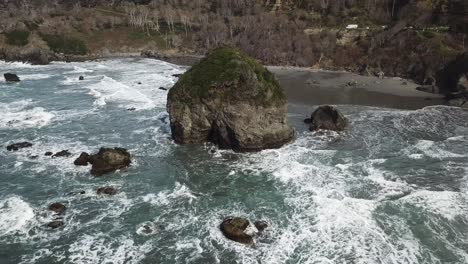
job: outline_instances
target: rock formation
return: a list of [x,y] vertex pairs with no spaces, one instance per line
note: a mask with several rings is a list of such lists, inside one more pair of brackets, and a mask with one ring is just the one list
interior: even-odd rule
[[91,174],[96,176],[100,176],[117,170],[125,168],[129,166],[131,162],[131,157],[127,150],[122,148],[101,148],[98,153],[90,156],[89,161],[92,165]]
[[19,149],[32,147],[33,145],[32,143],[26,142],[21,142],[19,143],[15,143],[7,146],[7,150],[10,151],[18,151]]
[[225,237],[231,240],[248,245],[253,244],[253,237],[250,235],[245,233],[245,232],[247,228],[250,224],[248,220],[243,218],[236,217],[234,218],[228,218],[223,221],[220,226],[220,228]]
[[274,75],[253,59],[233,48],[218,48],[184,74],[180,78],[173,88],[169,90],[167,109],[169,113],[173,139],[178,143],[183,144],[210,142],[217,144],[220,148],[228,148],[238,151],[255,151],[270,148],[277,148],[291,141],[294,136],[294,130],[288,125],[287,116],[287,100]]
[[312,114],[310,119],[306,119],[305,122],[310,122],[310,130],[313,131],[318,130],[322,130],[343,131],[347,126],[348,122],[346,118],[336,108],[331,106],[325,105],[326,106],[321,106],[315,110]]
[[7,82],[18,82],[20,81],[19,77],[15,74],[11,73],[6,73],[5,72],[4,77]]

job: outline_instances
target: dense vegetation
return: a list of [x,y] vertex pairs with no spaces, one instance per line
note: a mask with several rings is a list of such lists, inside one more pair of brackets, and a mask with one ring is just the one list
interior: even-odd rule
[[237,49],[228,47],[221,47],[210,52],[206,58],[181,76],[175,87],[170,91],[173,96],[173,90],[178,92],[179,100],[184,101],[191,101],[209,97],[210,94],[217,94],[219,97],[224,98],[223,102],[236,101],[238,96],[242,95],[251,94],[250,99],[257,103],[260,102],[265,105],[282,105],[286,102],[286,98],[279,84],[274,75],[258,62]]
[[6,42],[11,45],[19,46],[23,46],[28,44],[28,40],[30,33],[29,31],[23,30],[15,30],[5,33],[6,39],[7,39]]

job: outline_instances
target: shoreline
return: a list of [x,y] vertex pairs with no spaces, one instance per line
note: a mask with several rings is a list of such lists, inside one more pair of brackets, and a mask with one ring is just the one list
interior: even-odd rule
[[[275,75],[286,93],[290,105],[300,105],[305,106],[329,104],[334,105],[346,104],[414,110],[433,105],[450,105],[443,95],[424,92],[416,90],[419,85],[410,80],[397,77],[386,77],[382,79],[372,76],[365,76],[345,71],[320,69],[308,67],[282,66],[264,66]],[[95,61],[120,58],[145,58],[163,61],[180,66],[189,67],[201,59],[201,55],[169,55],[147,54],[135,52],[128,53],[114,53],[103,55],[77,56],[69,57],[63,60],[55,60],[50,62],[76,62]]]

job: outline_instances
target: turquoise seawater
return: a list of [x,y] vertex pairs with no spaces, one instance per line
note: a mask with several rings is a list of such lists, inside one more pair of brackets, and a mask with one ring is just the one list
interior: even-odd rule
[[[167,92],[158,87],[170,88],[177,79],[171,75],[184,72],[185,68],[159,61],[142,59],[114,59],[80,63],[54,63],[45,67],[0,62],[0,73],[16,72],[23,81],[13,84],[0,81],[0,242],[0,264],[21,263],[263,263],[468,263],[468,111],[445,106],[435,106],[413,111],[351,105],[337,105],[350,121],[350,128],[344,135],[310,133],[302,120],[316,107],[290,103],[289,119],[297,132],[296,141],[279,149],[252,153],[236,153],[207,145],[178,146],[171,140],[167,114],[165,110]],[[89,167],[75,167],[72,162],[83,151],[94,154],[102,146],[127,148],[133,156],[132,167],[100,178],[90,176]],[[269,227],[251,248],[225,239],[217,227],[225,216],[240,216],[269,222]],[[52,230],[45,226],[55,217],[47,208],[53,201],[66,204],[63,228]],[[33,147],[14,152],[6,151],[6,145],[22,141],[34,143]],[[111,185],[119,190],[116,196],[98,196],[95,189]],[[67,149],[73,155],[66,158],[51,158],[43,155],[48,151],[56,152]]]

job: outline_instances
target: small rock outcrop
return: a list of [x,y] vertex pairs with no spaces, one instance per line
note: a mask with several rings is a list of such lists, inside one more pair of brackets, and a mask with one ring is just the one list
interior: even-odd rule
[[48,156],[52,156],[53,154],[53,152],[47,152],[43,155]]
[[98,153],[90,156],[89,161],[92,165],[91,174],[95,176],[101,176],[108,173],[113,172],[117,170],[125,168],[129,166],[131,162],[131,156],[129,152],[125,149],[121,148],[101,148]]
[[20,78],[15,74],[11,73],[6,73],[5,72],[4,77],[7,82],[20,82]]
[[87,166],[89,162],[90,156],[88,153],[84,152],[82,152],[78,158],[74,161],[74,164],[77,166]]
[[84,80],[84,76],[79,76],[79,81],[80,81]]
[[294,139],[294,130],[288,125],[287,114],[287,99],[274,75],[256,61],[235,49],[229,48],[218,48],[180,77],[174,87],[169,90],[167,107],[170,117],[172,136],[177,143],[184,144],[211,142],[222,148],[238,151],[256,151],[271,148],[278,148]]
[[21,142],[19,143],[15,143],[7,146],[7,150],[10,151],[18,151],[19,149],[32,147],[33,145],[32,143],[28,142]]
[[245,233],[246,230],[250,223],[248,219],[237,217],[233,217],[235,218],[228,218],[223,221],[220,226],[220,228],[225,237],[229,239],[243,244],[247,244],[248,245],[253,244],[253,236],[250,235]]
[[63,214],[66,209],[65,205],[61,204],[63,203],[54,203],[48,206],[49,210],[53,211],[58,214]]
[[97,194],[100,195],[114,195],[118,192],[117,191],[115,188],[111,187],[102,187],[98,189],[97,190]]
[[61,157],[68,157],[72,154],[67,150],[63,150],[59,152],[58,152],[51,156],[54,158]]
[[334,107],[326,105],[325,106],[321,106],[312,113],[310,120],[310,131],[322,130],[343,131],[347,127],[348,123],[347,119],[343,115],[340,111]]

